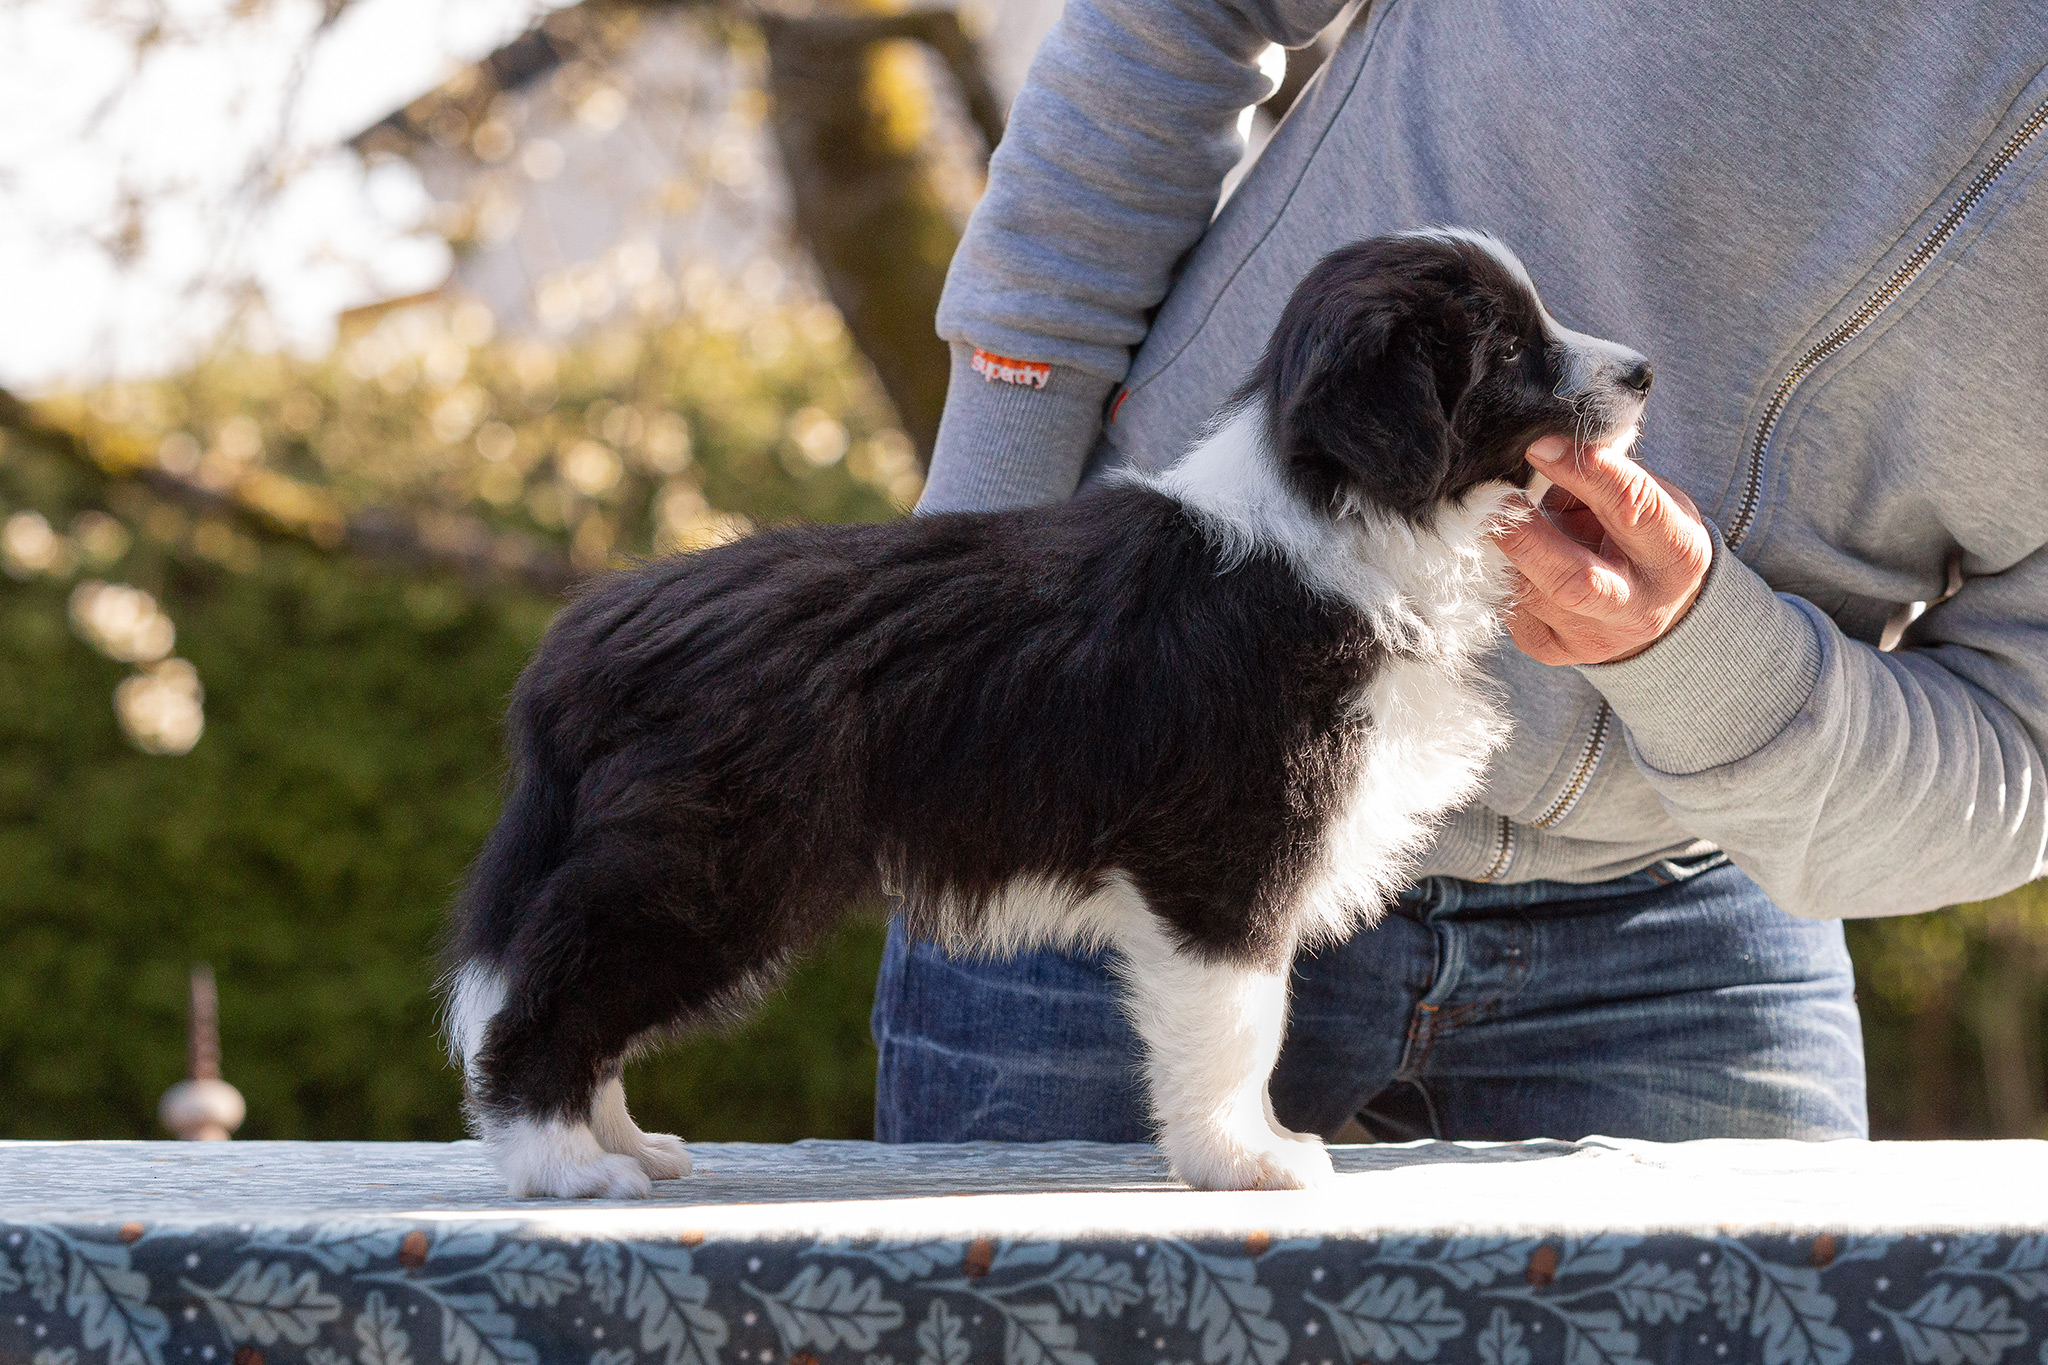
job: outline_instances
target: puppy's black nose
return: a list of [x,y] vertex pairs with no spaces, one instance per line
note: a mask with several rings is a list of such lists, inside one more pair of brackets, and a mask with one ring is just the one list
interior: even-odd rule
[[1638,393],[1647,394],[1653,384],[1654,370],[1648,360],[1640,360],[1621,376],[1621,382]]

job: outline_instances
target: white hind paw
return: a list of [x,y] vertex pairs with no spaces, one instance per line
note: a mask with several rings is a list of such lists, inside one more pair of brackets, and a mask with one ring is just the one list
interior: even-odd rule
[[586,1124],[518,1119],[494,1127],[485,1140],[513,1198],[582,1198],[643,1199],[652,1193],[649,1175],[636,1158],[604,1152]]
[[585,1164],[553,1166],[530,1177],[523,1190],[514,1187],[513,1194],[518,1197],[547,1198],[643,1199],[652,1195],[651,1182],[639,1162],[627,1157],[606,1154]]
[[670,1134],[650,1133],[642,1135],[642,1143],[636,1155],[638,1163],[651,1180],[658,1181],[684,1178],[692,1172],[692,1161],[681,1138]]

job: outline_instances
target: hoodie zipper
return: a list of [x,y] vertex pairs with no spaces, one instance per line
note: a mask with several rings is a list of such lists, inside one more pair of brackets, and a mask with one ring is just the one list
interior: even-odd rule
[[[1752,529],[1760,502],[1765,465],[1773,435],[1794,393],[1816,368],[1863,331],[1912,285],[2018,157],[2048,123],[2048,100],[2038,104],[1906,259],[1855,311],[1802,357],[1778,384],[1750,446],[1742,497],[1723,539],[1731,550],[1738,548]],[[1549,828],[1569,814],[1584,793],[1603,756],[1612,727],[1612,709],[1603,701],[1570,778],[1550,804],[1529,823],[1536,828]],[[1490,883],[1505,873],[1513,862],[1517,843],[1512,820],[1498,815],[1494,859],[1477,880]]]
[[[1600,763],[1612,728],[1612,709],[1603,701],[1597,710],[1592,730],[1581,750],[1570,777],[1553,801],[1528,824],[1535,828],[1549,828],[1568,815],[1583,795]],[[1505,816],[1496,816],[1494,856],[1488,867],[1473,879],[1482,883],[1497,881],[1513,863],[1517,845],[1514,822]]]
[[[1731,550],[1740,546],[1752,528],[1760,503],[1765,465],[1772,437],[1793,394],[1815,369],[1864,330],[1918,278],[2021,153],[2048,124],[2048,100],[2038,104],[1902,264],[1855,311],[1799,360],[1776,388],[1750,447],[1742,498],[1723,540]],[[1550,805],[1529,822],[1535,828],[1549,828],[1569,814],[1584,793],[1603,756],[1612,727],[1612,709],[1603,701],[1570,778]],[[1491,881],[1504,873],[1513,860],[1516,843],[1511,820],[1499,817],[1495,861],[1478,880]]]
[[1585,791],[1604,754],[1612,724],[1612,710],[1603,700],[1597,709],[1592,729],[1581,751],[1570,778],[1550,804],[1529,822],[1534,828],[1549,828],[1569,814]]
[[1766,458],[1773,435],[1793,394],[1818,366],[1862,332],[1915,281],[2021,153],[2048,122],[2048,100],[2038,105],[1953,203],[1932,230],[1897,269],[1858,308],[1798,361],[1777,387],[1750,447],[1743,495],[1724,538],[1730,550],[1740,546],[1752,528],[1760,503]]
[[1496,816],[1495,856],[1486,870],[1476,876],[1474,880],[1483,883],[1494,882],[1504,874],[1513,861],[1516,842],[1513,823],[1506,816]]

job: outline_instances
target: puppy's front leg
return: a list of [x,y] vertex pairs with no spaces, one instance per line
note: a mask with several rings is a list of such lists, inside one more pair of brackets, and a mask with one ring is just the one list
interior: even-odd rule
[[1321,1142],[1285,1131],[1272,1120],[1266,1088],[1285,1032],[1288,970],[1204,959],[1177,947],[1150,912],[1143,912],[1118,932],[1127,1010],[1145,1046],[1148,1093],[1161,1145],[1178,1177],[1195,1188],[1225,1190],[1304,1188],[1322,1182],[1333,1170]]

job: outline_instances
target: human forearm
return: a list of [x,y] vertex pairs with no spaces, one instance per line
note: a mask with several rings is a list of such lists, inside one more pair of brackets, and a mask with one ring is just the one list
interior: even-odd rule
[[[1054,501],[1072,493],[1098,431],[1103,401],[1123,375],[1179,260],[1207,227],[1222,179],[1242,151],[1235,130],[1238,115],[1269,92],[1255,62],[1269,42],[1305,43],[1335,16],[1343,0],[1071,0],[1037,57],[991,164],[989,187],[954,258],[937,326],[954,347],[953,380],[922,511]],[[973,348],[1052,367],[1042,389],[987,379],[968,366]]]
[[1856,917],[1906,913],[1997,894],[2040,874],[2048,835],[2042,797],[2048,774],[2038,738],[2020,711],[2041,698],[2042,633],[1989,600],[2017,584],[1985,585],[1938,627],[1977,638],[1972,648],[1951,642],[1886,654],[1847,637],[1810,602],[1772,592],[1759,576],[1717,543],[1714,567],[1693,609],[1659,642],[1631,660],[1582,668],[1622,720],[1635,761],[1679,827],[1721,845],[1784,908],[1800,915]]
[[1113,384],[1088,373],[1062,366],[1049,367],[1043,389],[986,379],[972,368],[974,348],[955,342],[947,399],[930,472],[917,510],[923,514],[1057,503],[1073,492],[1100,427],[1104,401]]
[[1817,917],[1904,914],[1997,894],[2041,874],[2048,835],[2042,737],[2048,726],[2048,551],[1983,572],[1917,622],[1905,651],[1887,654],[1851,639],[1812,603],[1774,590],[1732,552],[1688,497],[1615,449],[1579,448],[1567,458],[1539,441],[1529,456],[1556,481],[1544,514],[1504,530],[1498,543],[1522,576],[1510,626],[1517,645],[1539,662],[1574,665],[1600,691],[1624,728],[1632,758],[1678,828],[1723,847],[1787,911]]

